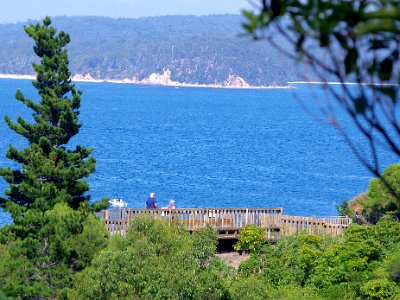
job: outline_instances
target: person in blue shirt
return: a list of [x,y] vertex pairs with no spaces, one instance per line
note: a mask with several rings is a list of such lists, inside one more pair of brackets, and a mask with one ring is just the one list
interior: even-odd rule
[[149,197],[146,202],[146,209],[154,209],[158,208],[158,207],[155,197],[155,193],[153,192],[151,192]]

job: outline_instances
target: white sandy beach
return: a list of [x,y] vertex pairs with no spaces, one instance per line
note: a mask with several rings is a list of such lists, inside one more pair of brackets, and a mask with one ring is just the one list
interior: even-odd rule
[[[187,83],[183,83],[171,80],[169,72],[162,74],[153,73],[147,78],[140,80],[134,78],[132,79],[127,78],[123,79],[111,79],[107,78],[103,79],[95,79],[89,74],[84,75],[80,74],[73,75],[71,79],[74,82],[94,82],[99,83],[103,82],[121,84],[151,85],[158,86],[187,87],[210,88],[220,88],[243,89],[280,89],[295,88],[289,85],[283,86],[252,86],[248,84],[241,78],[237,76],[228,76],[227,81],[223,84],[205,84]],[[32,80],[36,79],[35,75],[7,74],[0,74],[0,79],[9,79]]]
[[18,79],[27,80],[31,80],[35,79],[35,76],[33,75],[24,75],[8,74],[0,74],[0,79]]

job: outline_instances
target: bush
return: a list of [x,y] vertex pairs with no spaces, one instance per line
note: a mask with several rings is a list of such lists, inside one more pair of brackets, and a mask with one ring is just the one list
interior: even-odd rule
[[277,300],[300,300],[298,299],[305,300],[320,300],[324,299],[320,296],[319,296],[317,292],[312,289],[308,287],[303,287],[296,285],[286,285],[288,286],[284,286],[280,287],[272,293],[271,292],[270,297],[264,299]]
[[237,251],[247,251],[254,252],[261,248],[266,242],[265,232],[263,228],[258,227],[253,224],[248,224],[240,230],[239,234],[239,238],[238,242],[234,245],[234,249]]
[[400,291],[393,282],[391,282],[386,278],[379,278],[377,279],[373,279],[369,281],[361,287],[361,291],[363,295],[364,296],[368,299],[388,299],[392,297],[392,296],[399,295],[398,292]]
[[268,287],[265,281],[262,277],[252,275],[248,277],[237,277],[231,281],[230,289],[231,299],[234,300],[241,300],[245,299],[260,300],[267,299],[267,298],[273,290],[271,287]]
[[214,256],[216,252],[218,240],[218,234],[215,228],[210,226],[206,226],[198,230],[193,233],[193,241],[194,255],[198,262],[201,268],[205,268]]
[[389,212],[391,212],[398,221],[400,218],[400,200],[395,196],[400,194],[400,164],[396,164],[390,166],[383,172],[382,177],[391,187],[393,191],[389,190],[382,179],[377,178],[372,180],[369,187],[367,200],[365,204],[364,211],[368,221],[372,223],[372,224],[376,224],[382,216]]
[[398,251],[394,257],[388,262],[388,271],[391,278],[398,283],[400,283],[400,251]]

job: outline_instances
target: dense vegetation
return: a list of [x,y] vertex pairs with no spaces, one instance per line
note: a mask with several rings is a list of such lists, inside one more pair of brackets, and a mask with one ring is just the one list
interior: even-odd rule
[[108,247],[98,253],[94,259],[91,266],[75,276],[76,287],[70,294],[71,298],[92,299],[226,299],[228,295],[228,290],[224,285],[224,272],[230,273],[230,270],[215,257],[217,235],[214,229],[210,227],[205,227],[191,235],[183,228],[176,225],[170,226],[162,221],[146,217],[138,217],[133,223],[125,239],[118,236],[111,238]]
[[[241,264],[238,270],[229,267],[215,255],[216,247],[216,232],[211,228],[204,228],[191,235],[177,224],[169,225],[161,221],[146,217],[135,219],[125,238],[115,236],[96,244],[92,240],[96,234],[93,230],[96,226],[96,222],[91,222],[76,240],[63,236],[67,239],[58,242],[61,249],[71,251],[61,253],[66,260],[76,255],[75,252],[94,255],[92,262],[83,270],[75,273],[59,267],[48,277],[60,286],[65,286],[56,294],[58,298],[85,299],[281,299],[370,299],[397,299],[400,294],[400,224],[387,215],[375,225],[362,226],[355,223],[348,229],[343,237],[338,239],[327,236],[302,235],[280,238],[274,246],[264,242],[259,248],[252,250],[250,258]],[[22,285],[23,273],[32,268],[32,262],[28,259],[9,262],[11,252],[4,244],[0,250],[0,274],[7,277],[7,284],[1,286],[7,294],[24,298],[52,298],[52,294],[43,290],[41,285]],[[54,222],[54,227],[65,227],[61,217],[58,222]],[[31,271],[30,275],[38,277],[42,274]],[[102,247],[92,248],[93,244]]]
[[385,216],[375,225],[366,225],[362,226],[355,224],[349,227],[342,238],[338,240],[327,237],[311,235],[303,235],[292,237],[281,238],[274,247],[267,246],[253,253],[251,258],[241,265],[239,271],[240,276],[257,278],[263,282],[266,286],[270,286],[289,294],[294,293],[289,286],[300,293],[304,293],[306,299],[396,299],[400,296],[399,266],[400,248],[400,224],[389,216]]
[[[110,78],[114,79],[133,78],[144,79],[154,72],[162,73],[163,69],[170,69],[172,80],[181,82],[206,84],[223,83],[230,74],[239,76],[252,85],[266,85],[275,84],[286,85],[288,81],[295,79],[293,64],[276,50],[261,43],[252,43],[249,38],[240,37],[242,17],[238,15],[217,15],[200,17],[190,16],[176,16],[130,19],[116,19],[97,17],[59,17],[52,20],[56,27],[69,32],[73,38],[68,47],[71,57],[71,73],[90,74],[95,78]],[[0,24],[0,73],[25,74],[32,74],[31,62],[34,58],[29,50],[32,44],[20,30],[22,24]]]
[[72,286],[66,294],[72,299],[273,299],[362,299],[397,299],[400,295],[400,223],[387,216],[383,218],[375,225],[362,226],[357,224],[351,225],[342,238],[333,238],[328,236],[306,235],[291,236],[279,239],[275,245],[271,245],[265,241],[252,251],[249,259],[241,264],[238,270],[229,267],[215,255],[216,247],[216,232],[211,227],[206,227],[191,235],[178,224],[171,225],[145,216],[136,218],[128,231],[126,239],[116,235],[110,238],[107,245],[95,254],[91,265],[82,271],[72,276]]

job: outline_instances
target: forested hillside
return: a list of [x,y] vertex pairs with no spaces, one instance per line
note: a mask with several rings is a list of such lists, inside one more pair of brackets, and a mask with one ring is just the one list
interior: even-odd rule
[[[70,33],[71,41],[68,47],[72,74],[89,74],[96,79],[122,79],[126,78],[142,80],[154,73],[161,73],[167,69],[171,71],[171,80],[180,82],[206,84],[224,83],[229,75],[239,76],[252,85],[286,85],[288,81],[300,79],[296,74],[293,63],[265,42],[254,42],[245,37],[240,37],[242,17],[238,15],[215,15],[202,17],[190,16],[173,16],[131,19],[116,19],[101,17],[59,17],[52,19],[55,27]],[[30,63],[35,59],[32,52],[32,43],[24,33],[22,23],[0,25],[0,73],[13,74],[34,74]]]

